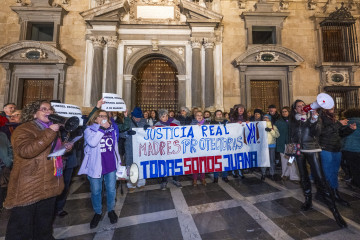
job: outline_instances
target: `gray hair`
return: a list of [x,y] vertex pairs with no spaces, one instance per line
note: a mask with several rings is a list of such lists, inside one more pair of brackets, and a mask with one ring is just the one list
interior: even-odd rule
[[185,107],[181,107],[180,110],[181,111],[185,111],[188,115],[190,111],[187,107],[183,106]]
[[159,119],[163,116],[168,114],[168,110],[164,109],[159,109],[158,111],[158,115]]

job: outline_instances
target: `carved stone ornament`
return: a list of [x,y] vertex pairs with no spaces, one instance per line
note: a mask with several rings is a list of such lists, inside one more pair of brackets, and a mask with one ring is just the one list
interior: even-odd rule
[[103,39],[105,40],[108,47],[117,48],[119,43],[118,41],[118,37],[116,36],[108,36]]
[[159,43],[159,41],[157,39],[153,39],[151,40],[152,44],[152,50],[155,51],[159,51],[159,45],[158,47]]
[[39,49],[31,48],[33,49],[29,49],[19,55],[23,58],[26,58],[30,60],[35,60],[46,59],[47,57],[47,53],[42,50],[43,49]]
[[216,40],[216,38],[204,38],[204,41],[203,39],[205,49],[209,48],[213,48],[214,47],[214,43]]
[[90,40],[92,41],[94,47],[104,47],[104,46],[106,43],[104,39],[104,37],[100,36],[92,36],[91,38],[90,36]]
[[256,55],[256,59],[254,59],[258,62],[265,63],[271,63],[278,62],[279,60],[279,55],[278,55],[274,52],[261,52]]
[[317,5],[318,4],[314,1],[316,0],[308,0],[307,3],[307,8],[310,10],[315,10]]
[[326,80],[327,84],[332,85],[341,85],[348,84],[349,82],[349,75],[347,71],[327,71],[326,74]]
[[239,9],[245,9],[246,7],[246,0],[238,0],[237,3],[238,1],[238,5]]
[[289,7],[289,2],[282,0],[280,0],[279,5],[280,10],[287,10]]
[[183,62],[185,59],[185,49],[182,47],[172,47],[167,49],[170,49],[180,57]]
[[130,46],[129,46],[127,47],[126,48],[126,59],[128,59],[134,54],[141,49],[143,48],[138,48]]
[[202,38],[191,37],[191,44],[192,48],[201,48],[201,47],[203,40]]
[[344,3],[341,3],[341,7],[340,8],[336,7],[334,12],[330,13],[330,15],[321,23],[336,22],[340,22],[338,21],[345,22],[355,22],[356,20],[352,15],[348,8],[346,7],[344,7]]

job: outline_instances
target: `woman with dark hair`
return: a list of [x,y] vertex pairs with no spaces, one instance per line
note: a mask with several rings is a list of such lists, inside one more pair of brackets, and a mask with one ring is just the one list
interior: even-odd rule
[[85,146],[84,151],[85,155],[78,174],[86,174],[90,183],[91,197],[93,208],[95,213],[93,218],[90,223],[90,228],[96,228],[101,218],[102,210],[102,191],[103,179],[105,183],[107,203],[107,210],[111,225],[112,224],[116,223],[118,218],[114,210],[116,193],[116,171],[121,162],[118,150],[118,138],[117,133],[112,123],[109,119],[107,112],[102,110],[96,110],[87,123],[87,127],[84,133]]
[[158,113],[156,110],[152,110],[150,114],[150,118],[152,121],[153,125],[155,125],[158,120],[159,122]]
[[[243,122],[247,122],[248,124],[249,120],[247,114],[247,112],[245,106],[242,104],[237,104],[239,105],[234,105],[233,109],[230,112],[230,123],[237,123],[242,124]],[[233,171],[233,177],[235,178],[239,178],[237,177],[241,176],[241,178],[245,178],[241,169]]]
[[300,180],[296,164],[294,162],[290,163],[289,162],[289,157],[285,155],[285,145],[289,143],[289,121],[290,113],[291,111],[289,107],[286,106],[281,109],[281,117],[277,120],[275,124],[279,130],[280,136],[276,141],[276,151],[280,153],[281,162],[282,168],[282,179],[285,180],[288,178],[292,181],[298,181]]
[[318,113],[314,111],[307,113],[303,110],[305,103],[301,100],[296,100],[292,105],[290,121],[290,142],[296,144],[301,147],[297,150],[296,159],[300,175],[300,180],[305,198],[305,202],[301,206],[301,211],[306,211],[312,208],[312,197],[311,184],[306,166],[307,161],[311,167],[311,171],[315,179],[317,190],[321,199],[328,207],[332,213],[338,225],[342,228],[348,226],[339,213],[335,204],[334,196],[330,190],[323,173],[319,157],[321,150],[318,140],[321,129],[321,124],[318,120]]
[[[55,163],[47,158],[53,149],[58,149],[61,145],[61,141],[58,134],[59,128],[59,124],[54,124],[49,120],[48,116],[53,113],[53,109],[48,101],[40,100],[28,104],[22,111],[22,120],[23,124],[16,128],[12,135],[12,142],[14,157],[14,166],[11,172],[7,195],[4,205],[5,208],[11,209],[11,213],[7,228],[6,239],[54,239],[52,235],[52,225],[53,221],[56,196],[60,194],[65,186],[61,174],[54,176],[54,170],[59,169],[54,167]],[[70,151],[73,144],[65,144],[66,151]]]
[[322,121],[322,125],[320,137],[320,145],[322,149],[321,156],[321,160],[324,174],[328,182],[335,197],[336,201],[345,206],[351,206],[348,202],[341,198],[338,191],[338,172],[340,167],[341,159],[341,138],[352,134],[356,129],[356,124],[347,125],[349,121],[345,119],[338,121],[335,116],[334,112],[334,108],[328,110],[324,109],[320,115]]

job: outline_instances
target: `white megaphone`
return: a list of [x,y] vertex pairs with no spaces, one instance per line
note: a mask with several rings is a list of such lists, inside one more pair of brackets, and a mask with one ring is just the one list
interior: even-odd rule
[[320,108],[329,109],[330,109],[334,107],[334,102],[333,98],[329,95],[325,93],[321,93],[317,96],[317,100],[312,103],[308,105],[304,106],[303,111],[306,112]]
[[133,184],[136,184],[139,178],[139,168],[137,164],[133,163],[132,165],[127,167],[125,166],[119,166],[117,170],[116,175],[120,180],[131,180],[129,181]]

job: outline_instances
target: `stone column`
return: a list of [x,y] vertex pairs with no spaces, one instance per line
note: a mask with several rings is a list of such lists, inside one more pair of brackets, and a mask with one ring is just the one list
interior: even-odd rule
[[126,105],[129,110],[130,111],[131,111],[132,103],[132,83],[133,75],[124,75],[123,94],[123,99]]
[[117,89],[117,53],[118,41],[117,36],[112,36],[110,37],[106,37],[105,39],[107,43],[108,48],[107,49],[107,56],[106,75],[105,92],[110,93],[116,93]]
[[201,75],[201,54],[200,56],[201,44],[200,39],[191,38],[192,44],[192,75],[191,73],[192,79],[191,83],[192,93],[192,107],[201,107],[202,105],[202,96]]
[[204,39],[205,43],[204,42],[205,52],[205,108],[215,111],[214,106],[215,99],[214,82],[214,62],[213,55],[214,41],[211,39]]
[[[246,106],[248,110],[252,106],[249,106],[251,103],[249,105],[248,105],[247,101],[246,86],[245,81],[246,79],[245,72],[247,68],[246,66],[239,66],[240,80],[240,103]],[[250,103],[251,101],[251,97],[250,99]]]
[[103,69],[103,48],[105,44],[104,38],[99,36],[95,37],[91,37],[90,39],[92,40],[94,50],[93,61],[92,77],[91,90],[90,103],[92,106],[96,106],[98,100],[101,99],[102,95],[102,91]]
[[186,106],[186,75],[177,75],[178,83],[178,106],[179,108],[185,106]]
[[5,92],[4,90],[4,104],[11,102],[10,99],[10,94],[11,90],[10,88],[11,78],[13,67],[13,65],[8,63],[2,63],[2,65],[6,71]]
[[291,106],[294,100],[293,99],[293,83],[292,74],[296,66],[289,66],[288,69],[287,77],[288,87],[288,96],[286,100],[283,100],[283,106]]

